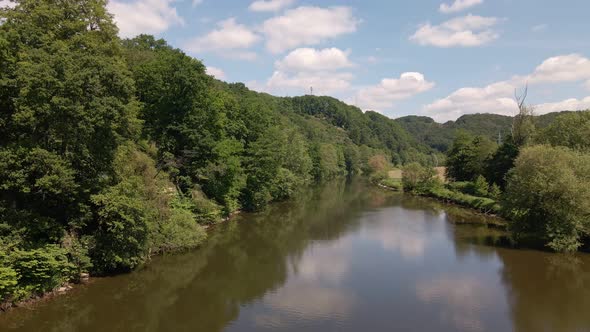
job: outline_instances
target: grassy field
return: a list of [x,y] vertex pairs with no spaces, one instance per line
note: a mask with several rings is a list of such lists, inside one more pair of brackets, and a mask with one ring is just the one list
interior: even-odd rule
[[[442,182],[446,182],[446,177],[445,175],[446,171],[446,167],[436,167],[433,169],[435,169],[437,176]],[[402,179],[402,170],[400,169],[393,169],[388,172],[389,179]]]
[[402,179],[402,170],[400,169],[393,169],[388,172],[389,179]]
[[433,168],[435,169],[437,176],[443,183],[446,183],[446,167],[437,167]]

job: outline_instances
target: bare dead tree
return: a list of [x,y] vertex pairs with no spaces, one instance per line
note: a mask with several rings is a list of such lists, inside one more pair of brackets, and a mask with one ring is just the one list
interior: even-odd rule
[[514,98],[518,108],[518,114],[513,119],[511,131],[513,141],[517,146],[521,146],[525,144],[532,134],[534,130],[534,125],[533,121],[534,113],[534,108],[531,106],[526,104],[526,99],[528,95],[528,84],[526,84],[524,90],[520,95],[515,88]]

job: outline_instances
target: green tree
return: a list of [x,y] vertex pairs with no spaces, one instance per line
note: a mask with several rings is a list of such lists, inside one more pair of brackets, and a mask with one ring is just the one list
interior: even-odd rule
[[416,192],[421,193],[429,189],[436,183],[436,178],[435,180],[436,173],[432,167],[425,167],[415,162],[404,166],[402,170],[402,181],[403,187],[405,191],[412,191]]
[[[134,96],[133,81],[123,57],[117,36],[117,29],[105,8],[105,0],[70,1],[23,0],[16,2],[16,8],[1,11],[0,41],[0,103],[2,110],[0,117],[0,150],[5,158],[11,155],[32,162],[29,166],[19,167],[19,162],[3,161],[4,171],[41,187],[31,190],[20,190],[17,196],[13,190],[2,197],[11,205],[15,204],[36,214],[54,219],[59,223],[75,223],[79,225],[88,222],[89,194],[98,192],[112,174],[112,161],[116,148],[121,142],[138,134],[139,126],[136,116],[138,108]],[[55,209],[50,201],[39,203],[43,196],[61,200],[65,203],[66,209]],[[43,162],[52,170],[44,172]],[[74,210],[70,204],[78,204]]]
[[469,181],[474,180],[477,176],[485,174],[486,161],[495,151],[497,147],[495,143],[482,136],[474,136],[466,132],[459,132],[456,137],[451,148],[447,154],[447,176],[457,181]]
[[557,251],[574,251],[582,245],[582,239],[590,235],[590,174],[590,155],[572,151],[566,148],[540,145],[524,148],[516,160],[515,167],[509,174],[504,206],[510,221],[510,227],[517,238],[524,238],[532,236],[543,241],[550,248]]
[[140,179],[135,176],[124,180],[118,184],[105,190],[103,193],[93,196],[93,202],[97,205],[98,228],[95,236],[96,246],[92,254],[95,267],[99,272],[123,271],[132,269],[145,261],[148,253],[149,220],[155,217],[142,196],[142,187]]
[[563,146],[580,151],[590,152],[590,111],[585,111],[581,112],[576,112],[568,113],[558,116],[550,126],[540,132],[537,139],[539,143],[549,144],[553,146]]

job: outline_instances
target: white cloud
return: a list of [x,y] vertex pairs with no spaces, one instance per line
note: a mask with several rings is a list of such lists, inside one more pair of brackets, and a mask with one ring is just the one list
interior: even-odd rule
[[213,76],[218,79],[220,80],[224,80],[226,79],[226,75],[224,71],[222,69],[215,67],[211,66],[207,66],[206,69],[207,74]]
[[304,45],[315,45],[320,43],[325,40],[356,31],[359,20],[354,17],[350,7],[332,7],[328,8],[312,7],[297,7],[299,8],[289,10],[282,15],[267,20],[262,24],[261,31],[267,38],[266,48],[273,53],[278,53]]
[[408,39],[421,45],[427,45],[439,47],[452,47],[456,46],[465,47],[472,47],[487,44],[493,41],[499,37],[498,33],[491,28],[501,20],[495,17],[485,17],[468,14],[470,15],[455,18],[442,23],[439,25],[432,25],[428,23],[421,25],[418,30]]
[[319,49],[305,48],[300,48],[291,52],[282,59],[275,62],[275,70],[270,78],[265,83],[255,82],[249,82],[248,86],[255,90],[282,95],[289,95],[293,94],[297,95],[309,93],[312,86],[315,94],[324,95],[345,91],[350,89],[354,74],[342,70],[352,67],[353,65],[348,58],[349,52],[334,48]]
[[[423,112],[438,121],[444,121],[453,120],[462,115],[476,113],[494,113],[508,115],[515,115],[518,109],[514,99],[515,89],[521,88],[527,84],[533,85],[563,82],[577,82],[590,80],[590,60],[578,54],[569,54],[549,58],[542,62],[531,74],[522,76],[515,76],[508,80],[493,83],[481,88],[475,87],[460,88],[448,96],[425,106]],[[590,98],[585,98],[581,100],[570,99],[559,102],[536,105],[535,109],[537,113],[542,114],[555,110],[576,109],[584,109],[589,107]]]
[[590,109],[590,95],[580,100],[575,98],[568,99],[558,102],[550,103],[546,103],[535,105],[535,114],[544,114],[552,112],[563,111],[568,110],[572,111],[581,110],[586,110]]
[[547,24],[540,24],[532,27],[531,30],[534,32],[541,32],[546,30],[548,26]]
[[289,53],[284,59],[275,62],[275,66],[279,69],[285,71],[328,71],[350,67],[353,65],[348,58],[350,51],[343,51],[337,48],[329,48],[318,50],[311,48],[299,48]]
[[158,34],[165,31],[175,25],[184,25],[184,21],[178,14],[175,7],[172,6],[174,0],[138,0],[131,2],[125,2],[118,0],[112,0],[107,5],[108,11],[114,15],[114,19],[119,29],[120,36],[125,38],[132,37],[142,33],[151,34]]
[[8,0],[0,0],[0,8],[14,8],[16,5],[16,3]]
[[261,37],[252,30],[246,26],[236,22],[235,18],[231,18],[217,23],[218,28],[203,36],[198,37],[191,40],[184,45],[186,50],[191,53],[216,52],[224,56],[229,57],[250,60],[256,58],[255,52],[243,51],[260,41]]
[[495,113],[507,115],[514,115],[517,106],[512,97],[516,87],[512,82],[507,81],[503,81],[488,85],[482,88],[475,88],[471,87],[458,89],[446,98],[440,99],[424,107],[424,112],[438,121],[443,122],[455,119],[464,114],[481,113]]
[[192,6],[195,7],[199,5],[204,1],[202,0],[192,0]]
[[430,90],[436,84],[426,80],[423,74],[415,72],[407,72],[401,74],[399,78],[383,78],[379,84],[372,86],[363,88],[359,90],[355,98],[358,106],[364,109],[382,110],[393,107],[394,102],[411,97],[417,94]]
[[249,82],[248,86],[255,90],[281,95],[290,94],[298,95],[310,93],[310,88],[313,87],[314,94],[319,95],[327,95],[347,90],[351,88],[351,82],[354,77],[351,73],[336,73],[327,71],[309,72],[287,73],[280,71],[275,71],[272,76],[268,79],[266,83],[262,84],[258,82]]
[[439,11],[446,14],[459,12],[469,8],[483,3],[485,1],[481,0],[455,0],[451,5],[444,3],[440,4]]
[[289,6],[295,2],[295,0],[258,0],[250,4],[249,9],[252,11],[264,12],[267,11],[278,11],[284,8]]
[[543,82],[554,82],[575,81],[587,79],[590,79],[590,59],[586,58],[579,54],[568,54],[549,58],[536,68],[534,72],[529,79],[530,83]]

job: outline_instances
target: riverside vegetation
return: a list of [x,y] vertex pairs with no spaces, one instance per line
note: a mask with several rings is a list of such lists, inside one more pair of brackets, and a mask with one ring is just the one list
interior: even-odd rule
[[431,143],[405,129],[407,121],[393,120],[372,111],[365,112],[329,97],[308,96],[281,98],[250,91],[242,83],[226,84],[207,75],[203,63],[149,35],[121,41],[104,0],[19,0],[14,8],[0,8],[0,249],[0,302],[11,304],[52,290],[66,282],[76,282],[84,272],[99,275],[129,271],[147,262],[153,254],[196,247],[207,237],[203,226],[213,224],[239,210],[260,211],[273,201],[285,200],[306,185],[348,175],[365,174],[377,182],[387,179],[382,172],[391,165],[404,166],[403,187],[412,191],[472,200],[468,194],[487,197],[472,204],[496,212],[499,200],[517,238],[533,237],[560,251],[577,250],[589,236],[589,180],[588,141],[590,118],[587,113],[566,113],[544,130],[533,130],[532,117],[524,113],[517,118],[519,135],[510,137],[498,147],[486,137],[465,133],[456,137],[446,159],[450,177],[458,181],[445,186],[433,179],[430,168],[445,160],[443,145]]
[[215,223],[237,210],[260,211],[270,202],[287,199],[300,188],[311,183],[369,171],[367,160],[376,155],[400,164],[415,161],[428,164],[432,158],[430,148],[418,143],[394,121],[374,112],[367,113],[328,97],[279,98],[250,91],[242,84],[225,84],[207,75],[201,62],[168,45],[165,41],[144,35],[128,40],[120,40],[111,16],[106,12],[104,0],[24,0],[15,2],[15,8],[1,8],[0,43],[0,247],[0,302],[13,303],[50,291],[67,282],[77,281],[81,273],[100,275],[132,270],[149,260],[154,253],[197,247],[206,236],[203,225]]

